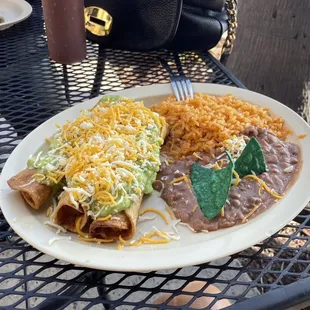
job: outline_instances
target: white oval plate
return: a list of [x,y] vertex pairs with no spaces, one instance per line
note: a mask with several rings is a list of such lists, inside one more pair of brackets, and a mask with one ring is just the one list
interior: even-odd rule
[[32,12],[32,8],[30,4],[27,2],[23,0],[1,0],[0,3],[0,15],[4,18],[4,22],[0,24],[0,30],[3,30],[8,28],[24,20],[30,16]]
[[[298,215],[310,199],[310,190],[308,184],[310,177],[310,158],[304,154],[310,154],[310,127],[303,119],[290,109],[276,101],[267,97],[247,90],[219,85],[193,83],[194,91],[217,95],[225,95],[229,93],[242,99],[270,109],[285,119],[294,132],[290,139],[300,144],[303,155],[303,165],[297,180],[285,197],[277,204],[262,214],[245,224],[207,234],[203,233],[195,234],[185,227],[177,225],[182,239],[163,245],[144,245],[140,247],[126,247],[122,250],[117,250],[115,244],[109,245],[100,245],[80,242],[76,240],[76,235],[70,233],[71,240],[60,240],[49,246],[49,240],[56,236],[54,229],[43,224],[46,219],[45,210],[35,211],[26,205],[18,192],[10,190],[6,182],[11,177],[24,169],[28,157],[44,145],[44,138],[52,135],[55,131],[55,123],[63,124],[67,119],[71,120],[77,117],[82,109],[89,109],[98,102],[98,98],[87,101],[68,109],[45,122],[28,135],[14,150],[5,165],[2,173],[0,187],[0,203],[4,215],[11,227],[26,241],[39,250],[56,258],[82,266],[105,270],[126,271],[147,271],[174,268],[203,263],[227,256],[245,249],[269,237]],[[159,102],[164,98],[172,93],[170,85],[156,85],[130,89],[114,93],[116,94],[144,100],[146,107]],[[167,231],[173,231],[163,223],[161,218],[157,217],[153,222],[148,221],[138,224],[138,233],[152,231],[152,224]],[[165,204],[155,191],[151,196],[144,198],[143,207],[152,206],[163,210]],[[306,139],[298,140],[297,135],[307,133]]]

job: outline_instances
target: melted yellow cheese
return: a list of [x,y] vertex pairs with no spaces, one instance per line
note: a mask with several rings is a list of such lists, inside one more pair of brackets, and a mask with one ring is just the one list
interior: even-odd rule
[[261,186],[272,196],[277,199],[281,199],[285,196],[281,195],[277,194],[277,193],[269,188],[265,182],[256,176],[254,175],[248,175],[243,178],[250,178],[255,180],[260,183]]
[[148,212],[153,212],[157,214],[162,217],[162,218],[168,226],[169,222],[166,216],[160,211],[154,208],[147,208],[143,210],[142,210],[139,215],[142,215]]

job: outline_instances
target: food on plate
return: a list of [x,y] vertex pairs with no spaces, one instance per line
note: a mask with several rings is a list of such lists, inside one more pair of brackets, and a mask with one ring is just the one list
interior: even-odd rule
[[52,193],[52,187],[46,184],[43,184],[35,181],[36,169],[25,169],[9,180],[8,181],[9,186],[14,190],[17,190],[21,192],[21,194],[25,200],[31,207],[35,209],[39,209],[41,205],[43,205],[50,197]]
[[195,152],[209,152],[221,146],[224,141],[230,141],[234,136],[238,136],[246,127],[253,126],[264,128],[271,131],[280,139],[285,140],[290,132],[284,125],[283,118],[274,118],[270,116],[267,108],[263,108],[243,101],[230,95],[224,96],[212,96],[200,93],[195,95],[193,100],[177,102],[175,98],[171,96],[159,104],[153,105],[151,109],[164,117],[169,125],[170,132],[165,144],[162,148],[162,152],[175,158],[181,158],[182,156],[191,155]]
[[[123,211],[118,213],[114,216],[109,215],[103,219],[100,218],[96,219],[91,223],[89,231],[90,235],[94,238],[101,239],[109,238],[107,239],[119,240],[121,236],[121,238],[125,240],[131,239],[135,235],[138,216],[142,201],[143,194],[141,193],[134,199],[129,208],[128,208]],[[151,192],[147,191],[144,191],[145,194]]]
[[[144,244],[160,244],[181,239],[176,225],[180,224],[195,232],[208,232],[244,223],[266,210],[282,198],[293,183],[301,167],[301,156],[299,146],[285,141],[291,132],[285,125],[283,119],[271,116],[268,109],[253,105],[231,96],[212,96],[204,94],[196,94],[192,100],[178,102],[172,96],[148,109],[140,102],[117,96],[104,96],[94,108],[82,111],[76,119],[63,124],[53,136],[46,139],[49,145],[48,150],[43,150],[28,159],[27,168],[7,181],[12,189],[20,191],[25,200],[32,208],[38,209],[51,200],[47,213],[49,219],[46,223],[63,232],[70,231],[78,234],[81,241],[102,243],[117,242],[120,250],[124,245],[137,246]],[[156,204],[141,209],[143,195],[152,193],[154,187],[167,204],[162,211]],[[148,232],[137,231],[138,220],[150,222]],[[166,228],[157,228],[151,221],[160,216]],[[174,232],[169,231],[169,225]],[[146,213],[153,213],[151,217]],[[136,240],[131,239],[136,235]]]
[[2,22],[3,24],[5,20],[4,19],[4,18],[0,12],[0,25]]
[[[111,242],[120,239],[124,240],[129,239],[135,234],[138,215],[143,195],[153,192],[152,182],[154,182],[160,163],[159,155],[161,146],[167,133],[167,127],[164,119],[144,106],[142,102],[136,102],[132,99],[116,96],[104,96],[95,107],[89,110],[82,111],[79,117],[73,121],[68,121],[62,126],[58,126],[58,130],[53,137],[47,139],[49,146],[47,153],[42,151],[28,159],[27,168],[12,178],[8,182],[12,189],[20,190],[27,203],[37,209],[46,202],[49,196],[52,196],[53,206],[48,209],[48,214],[50,218],[50,225],[78,233],[82,241]],[[40,190],[44,188],[44,196],[40,195]],[[30,203],[32,199],[36,203]]]
[[290,132],[284,125],[283,119],[269,117],[268,110],[250,104],[230,96],[216,97],[198,93],[193,100],[177,102],[173,98],[169,98],[160,104],[150,108],[164,116],[171,130],[162,149],[163,155],[161,167],[153,186],[158,191],[180,221],[187,224],[196,232],[208,232],[244,223],[269,208],[283,197],[296,178],[301,164],[299,147],[295,144],[283,141]]
[[89,208],[82,204],[78,204],[78,209],[76,206],[75,201],[71,198],[69,193],[65,191],[59,196],[58,203],[55,209],[51,214],[51,218],[54,223],[68,230],[73,232],[77,232],[76,225],[77,219],[81,218],[79,225],[79,229],[83,229],[87,223],[88,217],[87,213]]

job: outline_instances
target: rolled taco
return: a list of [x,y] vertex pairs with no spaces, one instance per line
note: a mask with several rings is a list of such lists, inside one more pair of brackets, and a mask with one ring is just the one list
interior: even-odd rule
[[139,213],[139,210],[141,206],[142,195],[138,202],[133,203],[131,207],[125,210],[120,213],[113,216],[109,219],[104,221],[94,220],[91,224],[89,229],[89,233],[92,238],[105,239],[112,239],[117,240],[121,236],[125,240],[131,239],[135,235],[136,231],[137,221]]
[[27,204],[28,204],[34,209],[38,209],[51,197],[53,190],[52,186],[44,184],[38,183],[33,176],[38,172],[34,169],[25,169],[7,181],[7,182],[11,189],[20,191],[20,192]]
[[67,230],[74,232],[78,232],[76,230],[76,222],[81,216],[82,218],[80,225],[80,228],[83,229],[87,222],[87,210],[85,210],[80,205],[78,209],[77,209],[71,201],[69,194],[67,192],[63,192],[63,193],[60,199],[56,208],[51,216],[51,219],[54,223],[63,227]]
[[[120,235],[124,240],[131,239],[135,235],[136,231],[137,222],[142,201],[143,193],[142,193],[137,201],[133,202],[129,208],[119,213],[115,214],[107,220],[102,221],[101,219],[95,220],[90,224],[89,233],[92,238],[105,239],[111,239],[118,240]],[[168,128],[165,122],[161,129],[160,137],[164,140],[168,132]],[[151,179],[150,185],[151,187],[154,180]]]
[[[120,236],[128,240],[135,234],[138,215],[143,195],[153,192],[152,184],[155,180],[160,164],[160,149],[167,134],[167,126],[164,118],[144,106],[143,102],[135,101],[131,99],[122,97],[109,96],[101,99],[95,107],[89,110],[82,111],[79,117],[72,121],[68,121],[48,140],[50,144],[48,152],[40,152],[28,160],[28,167],[26,180],[22,180],[20,188],[12,180],[19,179],[19,174],[10,180],[11,187],[26,192],[25,197],[33,207],[38,208],[51,195],[54,188],[62,190],[63,194],[54,196],[53,201],[57,204],[50,217],[55,224],[61,226],[70,231],[79,233],[83,238],[116,240]],[[38,171],[38,180],[28,194],[25,190],[32,185],[32,176]],[[29,195],[35,192],[39,199],[35,196],[30,200]]]

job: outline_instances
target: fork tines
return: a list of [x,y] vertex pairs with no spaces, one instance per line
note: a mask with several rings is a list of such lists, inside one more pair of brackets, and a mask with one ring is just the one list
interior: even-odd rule
[[171,76],[170,79],[173,90],[176,97],[177,101],[185,100],[189,98],[193,98],[193,89],[190,81],[187,77],[183,75],[178,75],[180,76]]

